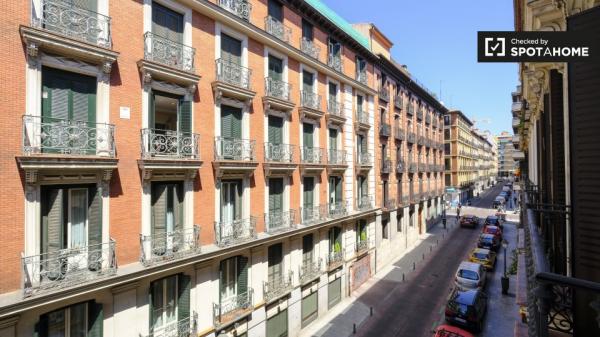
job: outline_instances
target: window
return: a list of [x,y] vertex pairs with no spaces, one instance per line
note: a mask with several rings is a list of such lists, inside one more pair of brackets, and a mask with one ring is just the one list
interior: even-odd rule
[[[222,260],[220,264],[220,302],[222,308],[229,308],[232,310],[239,307],[238,303],[244,302],[238,300],[238,297],[247,296],[248,288],[248,258],[244,256],[237,256],[224,260]],[[226,312],[221,311],[221,315]]]
[[342,178],[338,176],[329,176],[329,198],[330,206],[331,210],[335,210],[336,206],[341,204],[342,200]]
[[402,228],[403,212],[401,210],[397,213],[396,217],[397,223],[397,232],[402,232]]
[[242,218],[242,180],[223,180],[221,183],[221,210],[220,219],[223,224],[230,224]]
[[382,198],[383,202],[383,206],[386,207],[389,200],[388,189],[389,185],[387,180],[384,180],[382,183],[382,192],[383,196]]
[[450,125],[450,116],[448,115],[444,115],[444,124],[446,125]]
[[363,109],[363,96],[359,95],[356,96],[357,102],[357,112],[359,115],[359,116],[364,112]]
[[388,224],[389,220],[387,219],[385,219],[381,221],[382,227],[382,238],[384,239],[388,239],[389,237],[389,232],[388,234],[389,229],[388,228]]
[[450,138],[450,131],[449,129],[445,129],[444,132],[444,138],[445,140],[449,140]]
[[[242,112],[241,108],[234,107],[226,105],[221,105],[221,137],[225,139],[234,140],[238,140],[242,138]],[[227,153],[232,151],[224,151],[221,153]]]
[[281,81],[283,80],[283,60],[274,56],[269,54],[268,57],[268,76],[269,78],[274,80]]
[[308,235],[303,236],[303,247],[302,254],[303,259],[302,260],[304,265],[308,265],[308,264],[312,263],[314,256],[313,250],[314,246],[313,238],[313,234],[306,234]]
[[368,182],[367,177],[363,176],[358,176],[358,187],[357,185],[358,191],[358,197],[360,201],[364,198],[368,197]]
[[269,213],[273,214],[274,213],[281,213],[283,210],[283,197],[284,185],[283,178],[269,178],[269,194],[268,198],[269,202]]
[[332,227],[329,231],[329,252],[333,254],[334,253],[341,253],[342,251],[341,231],[341,227]]
[[328,307],[331,308],[335,305],[341,301],[341,278],[337,278],[329,283],[328,286]]
[[[284,122],[283,118],[278,116],[270,115],[268,117],[268,142],[273,145],[279,145],[283,143],[283,128]],[[274,158],[271,155],[270,158]]]
[[303,78],[303,91],[307,93],[314,93],[314,74],[310,72],[304,70],[302,74]]
[[329,128],[329,148],[331,152],[330,157],[336,150],[337,152],[338,144],[338,130],[333,128]]
[[176,240],[167,240],[166,237],[172,237],[172,233],[183,230],[184,225],[183,220],[184,216],[183,207],[184,200],[183,185],[181,182],[173,182],[169,183],[159,182],[153,182],[151,186],[151,202],[152,224],[151,233],[155,238],[153,245],[153,253],[161,255],[169,251],[175,251],[178,249]]
[[190,299],[191,277],[183,274],[178,274],[154,281],[150,285],[150,331],[158,335],[170,330],[181,328],[181,321],[189,319],[190,315]]
[[367,143],[367,139],[365,135],[361,134],[358,134],[357,137],[357,152],[360,160],[360,156],[363,154],[369,153],[368,152]]
[[452,144],[448,143],[445,143],[444,146],[444,154],[446,155],[450,155],[450,145]]
[[314,206],[314,189],[315,185],[314,182],[315,178],[313,177],[303,177],[303,205],[305,209],[312,209]]
[[332,57],[336,58],[340,58],[341,56],[341,45],[338,41],[331,37],[329,37],[328,44],[329,55]]
[[[150,91],[149,96],[148,128],[154,129],[155,137],[164,137],[174,132],[187,133],[191,132],[191,102],[183,97],[155,91]],[[159,145],[154,144],[155,142],[150,141],[150,146],[155,146],[154,153],[159,154],[175,154],[182,149],[178,146],[171,146],[168,150],[164,150],[165,145],[162,143]]]
[[282,4],[275,0],[269,0],[268,3],[268,15],[272,18],[280,22],[283,22],[283,8]]
[[103,315],[102,304],[93,301],[84,302],[76,304],[41,315],[35,329],[35,335],[52,337],[56,336],[65,337],[101,337],[103,334]]
[[304,40],[309,41],[313,41],[313,25],[306,20],[304,19],[302,19],[302,36]]
[[366,220],[362,219],[361,218],[356,225],[356,243],[358,244],[362,242],[366,242],[367,240],[367,224]]
[[366,61],[362,58],[358,56],[356,58],[356,78],[364,82],[366,81],[366,70],[367,66]]
[[283,256],[282,251],[282,244],[278,243],[268,247],[268,282],[277,282],[282,280],[283,271],[282,260]]
[[306,148],[313,148],[314,144],[314,124],[308,123],[303,123],[303,146]]
[[152,6],[152,33],[175,42],[182,43],[183,41],[183,15],[172,10],[153,1]]
[[[328,102],[330,107],[333,106],[337,104],[337,85],[334,83],[330,82],[328,86],[329,90],[328,95]],[[332,109],[330,108],[330,112]]]

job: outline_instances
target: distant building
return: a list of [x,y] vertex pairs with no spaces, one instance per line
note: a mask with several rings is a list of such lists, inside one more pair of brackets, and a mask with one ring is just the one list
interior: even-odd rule
[[498,172],[498,176],[505,177],[514,174],[518,164],[514,159],[514,154],[516,150],[513,143],[513,135],[505,131],[499,135],[495,137],[498,149],[497,154]]

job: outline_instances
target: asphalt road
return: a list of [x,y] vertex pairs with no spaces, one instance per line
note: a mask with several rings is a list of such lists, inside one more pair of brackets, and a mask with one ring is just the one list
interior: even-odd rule
[[[374,315],[364,322],[357,331],[358,336],[404,336],[409,337],[432,336],[431,330],[443,319],[443,308],[454,281],[454,274],[460,262],[466,259],[471,249],[475,247],[476,240],[481,230],[480,225],[477,229],[457,228],[448,233],[449,237],[440,243],[440,246],[421,263],[414,272],[410,274],[405,283],[399,283],[392,289],[386,289],[385,297],[377,296],[377,291],[370,292],[376,297],[365,301],[374,303]],[[481,193],[479,200],[473,200],[471,207],[463,206],[460,215],[473,214],[482,218],[495,212],[491,207],[492,202],[501,190],[501,183]],[[449,221],[456,221],[452,216]],[[498,267],[496,273],[500,273]]]

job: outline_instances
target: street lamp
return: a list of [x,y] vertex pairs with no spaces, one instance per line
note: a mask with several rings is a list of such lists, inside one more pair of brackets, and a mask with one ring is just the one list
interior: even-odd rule
[[506,294],[508,293],[509,285],[509,279],[507,275],[507,255],[508,241],[504,240],[502,242],[502,246],[504,249],[504,271],[503,275],[501,279],[502,294]]

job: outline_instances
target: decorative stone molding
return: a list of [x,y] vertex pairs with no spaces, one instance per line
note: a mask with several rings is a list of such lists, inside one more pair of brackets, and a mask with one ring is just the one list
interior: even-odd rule
[[127,291],[134,290],[138,287],[139,287],[140,282],[139,281],[135,281],[116,286],[110,289],[112,294],[115,295],[122,293]]

